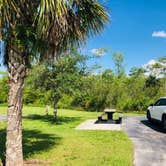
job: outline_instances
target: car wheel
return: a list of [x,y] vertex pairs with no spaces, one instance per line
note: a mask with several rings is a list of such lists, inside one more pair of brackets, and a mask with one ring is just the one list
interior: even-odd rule
[[152,122],[151,116],[149,111],[147,111],[147,118],[150,123]]
[[163,127],[166,131],[166,116],[165,116],[162,121],[163,125]]

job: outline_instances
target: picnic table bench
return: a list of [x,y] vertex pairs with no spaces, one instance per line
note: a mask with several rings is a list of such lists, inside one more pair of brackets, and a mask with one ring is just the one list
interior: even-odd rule
[[98,116],[98,121],[102,121],[102,116],[106,113],[102,113],[102,114]]

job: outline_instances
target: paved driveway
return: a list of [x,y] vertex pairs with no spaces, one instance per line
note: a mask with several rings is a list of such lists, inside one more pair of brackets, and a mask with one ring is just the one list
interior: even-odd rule
[[7,118],[7,116],[5,115],[0,115],[0,122],[3,121],[5,121]]
[[154,125],[149,124],[145,117],[124,117],[123,119],[122,128],[129,136],[134,143],[135,148],[134,161],[134,165],[137,166],[166,166],[166,132],[162,129],[161,125],[157,124],[152,124]]

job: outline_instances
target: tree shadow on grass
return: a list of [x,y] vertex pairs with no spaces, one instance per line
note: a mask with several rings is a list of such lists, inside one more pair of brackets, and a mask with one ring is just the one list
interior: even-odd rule
[[[5,165],[5,155],[6,147],[5,149],[6,135],[6,131],[4,130],[0,130],[0,160],[1,161],[2,161],[2,164]],[[1,164],[1,162],[0,162],[0,166]]]
[[[40,153],[45,151],[49,151],[49,150],[57,145],[59,145],[61,140],[61,137],[58,137],[58,136],[46,133],[42,133],[41,131],[37,130],[23,130],[23,149],[24,159],[25,159],[29,158],[35,154]],[[5,147],[6,135],[6,131],[4,130],[0,130],[0,159],[2,160],[3,164],[4,166],[5,164]]]
[[37,120],[43,121],[46,122],[53,124],[60,125],[66,123],[66,124],[75,122],[80,120],[82,118],[80,117],[69,117],[61,116],[57,116],[56,120],[54,119],[52,115],[42,115],[32,114],[34,115],[30,115],[24,118],[24,119]]

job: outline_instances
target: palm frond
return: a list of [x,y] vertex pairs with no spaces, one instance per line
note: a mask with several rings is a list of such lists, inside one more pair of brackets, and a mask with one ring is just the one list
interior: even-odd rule
[[49,42],[51,47],[49,48],[54,52],[59,53],[71,47],[75,46],[79,46],[86,41],[86,39],[92,35],[95,35],[101,32],[109,20],[108,18],[108,14],[105,9],[98,1],[94,0],[58,0],[56,1],[52,0],[48,1],[42,0],[40,6],[38,23],[39,31]]
[[63,18],[67,11],[66,6],[66,0],[41,0],[40,4],[39,4],[37,22],[38,20],[38,26],[39,32],[41,32],[46,35],[45,33],[49,34],[48,33],[48,30],[55,24],[59,25],[63,22],[60,20],[66,21]]

